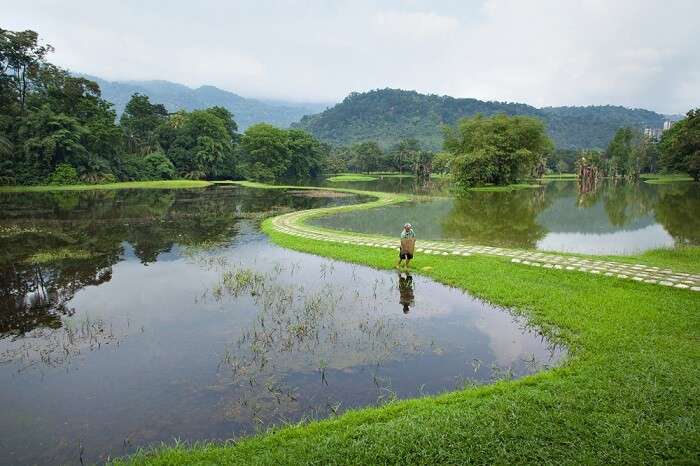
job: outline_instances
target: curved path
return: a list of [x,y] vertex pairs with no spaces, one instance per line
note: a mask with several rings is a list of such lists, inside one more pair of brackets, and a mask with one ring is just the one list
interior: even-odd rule
[[[511,262],[527,266],[584,272],[695,291],[700,291],[700,275],[678,272],[668,268],[568,256],[527,250],[482,246],[453,241],[419,240],[416,252],[424,254],[465,256],[476,255],[502,256],[511,258]],[[312,226],[306,223],[307,219],[350,210],[363,210],[401,202],[410,199],[408,195],[319,187],[279,186],[275,188],[307,189],[344,192],[375,197],[374,201],[346,206],[312,209],[283,214],[272,218],[270,223],[275,231],[304,238],[352,245],[394,249],[399,248],[399,240],[393,237],[363,234],[333,230]],[[273,187],[252,183],[239,183],[244,186],[255,187]]]

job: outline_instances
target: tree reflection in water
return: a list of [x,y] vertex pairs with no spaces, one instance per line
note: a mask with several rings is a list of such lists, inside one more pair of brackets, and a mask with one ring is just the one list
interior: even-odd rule
[[490,238],[490,244],[496,246],[528,248],[535,248],[538,241],[546,234],[547,230],[537,222],[537,215],[547,207],[551,201],[542,188],[504,192],[468,192],[456,200],[452,210],[441,224],[446,237],[463,240],[477,244],[483,244],[485,238]]
[[[324,205],[326,200],[289,196],[281,191],[252,191],[241,197],[239,189],[220,188],[204,190],[139,190],[21,193],[0,193],[0,329],[0,340],[9,339],[16,344],[0,347],[0,363],[22,359],[29,367],[38,361],[50,365],[65,362],[86,343],[98,347],[113,336],[103,329],[110,326],[102,321],[75,322],[70,302],[78,291],[88,286],[98,286],[111,280],[113,265],[124,259],[125,254],[133,254],[145,265],[156,261],[159,255],[173,250],[174,246],[195,248],[229,244],[235,238],[241,219],[256,219],[292,209]],[[57,252],[68,252],[64,257],[50,258]],[[43,254],[50,259],[38,259]]]

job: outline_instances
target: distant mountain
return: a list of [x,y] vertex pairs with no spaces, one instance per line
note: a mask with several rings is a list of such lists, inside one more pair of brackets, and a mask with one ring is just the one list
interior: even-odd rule
[[360,93],[352,93],[340,103],[318,114],[305,116],[293,126],[307,130],[318,138],[331,144],[344,145],[367,140],[375,140],[387,147],[405,138],[414,137],[431,149],[440,149],[442,144],[441,126],[447,124],[451,125],[461,118],[477,114],[490,115],[499,113],[534,116],[544,120],[548,132],[558,148],[605,148],[618,128],[625,126],[661,128],[666,117],[648,110],[627,108],[619,106],[558,107],[537,108],[526,104],[485,101],[468,98],[455,98],[448,96],[428,95],[397,89],[383,89]]
[[171,112],[179,110],[192,110],[216,106],[223,106],[233,113],[240,130],[244,130],[250,125],[261,122],[265,122],[281,127],[288,127],[291,123],[299,120],[302,116],[323,111],[330,104],[295,103],[280,101],[266,101],[243,97],[234,93],[211,86],[202,86],[195,89],[176,83],[162,80],[142,81],[118,81],[112,82],[93,76],[81,75],[98,83],[102,91],[102,98],[114,104],[118,116],[120,116],[129,100],[134,93],[146,94],[153,103],[163,104]]

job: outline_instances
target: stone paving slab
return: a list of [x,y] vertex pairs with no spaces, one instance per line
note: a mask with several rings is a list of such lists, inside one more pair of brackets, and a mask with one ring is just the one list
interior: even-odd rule
[[[456,256],[484,255],[510,257],[512,263],[528,266],[560,270],[584,272],[604,276],[617,278],[693,291],[700,291],[700,275],[677,272],[669,268],[581,258],[534,251],[476,245],[453,241],[418,240],[416,252],[429,255]],[[331,214],[335,210],[347,209],[347,207],[332,207],[299,211],[277,216],[272,219],[272,225],[275,230],[283,233],[304,238],[351,245],[384,248],[398,248],[401,243],[398,239],[386,236],[357,234],[349,232],[325,229],[308,225],[305,221],[312,217]],[[375,207],[396,202],[389,196],[385,196],[377,200],[363,205],[365,209],[370,205]]]

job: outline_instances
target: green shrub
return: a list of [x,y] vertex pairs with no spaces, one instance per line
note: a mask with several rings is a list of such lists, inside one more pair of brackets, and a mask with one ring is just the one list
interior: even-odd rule
[[57,165],[53,172],[49,176],[46,183],[53,185],[66,185],[79,184],[80,182],[77,172],[74,167],[66,163],[62,163]]
[[155,152],[144,157],[144,162],[146,174],[148,180],[157,180],[172,179],[176,177],[176,173],[174,165],[166,155],[161,152]]
[[155,180],[172,179],[176,177],[176,171],[174,165],[166,155],[161,152],[155,152],[145,156],[133,155],[125,156],[122,161],[122,172],[125,179],[129,181],[144,181]]

